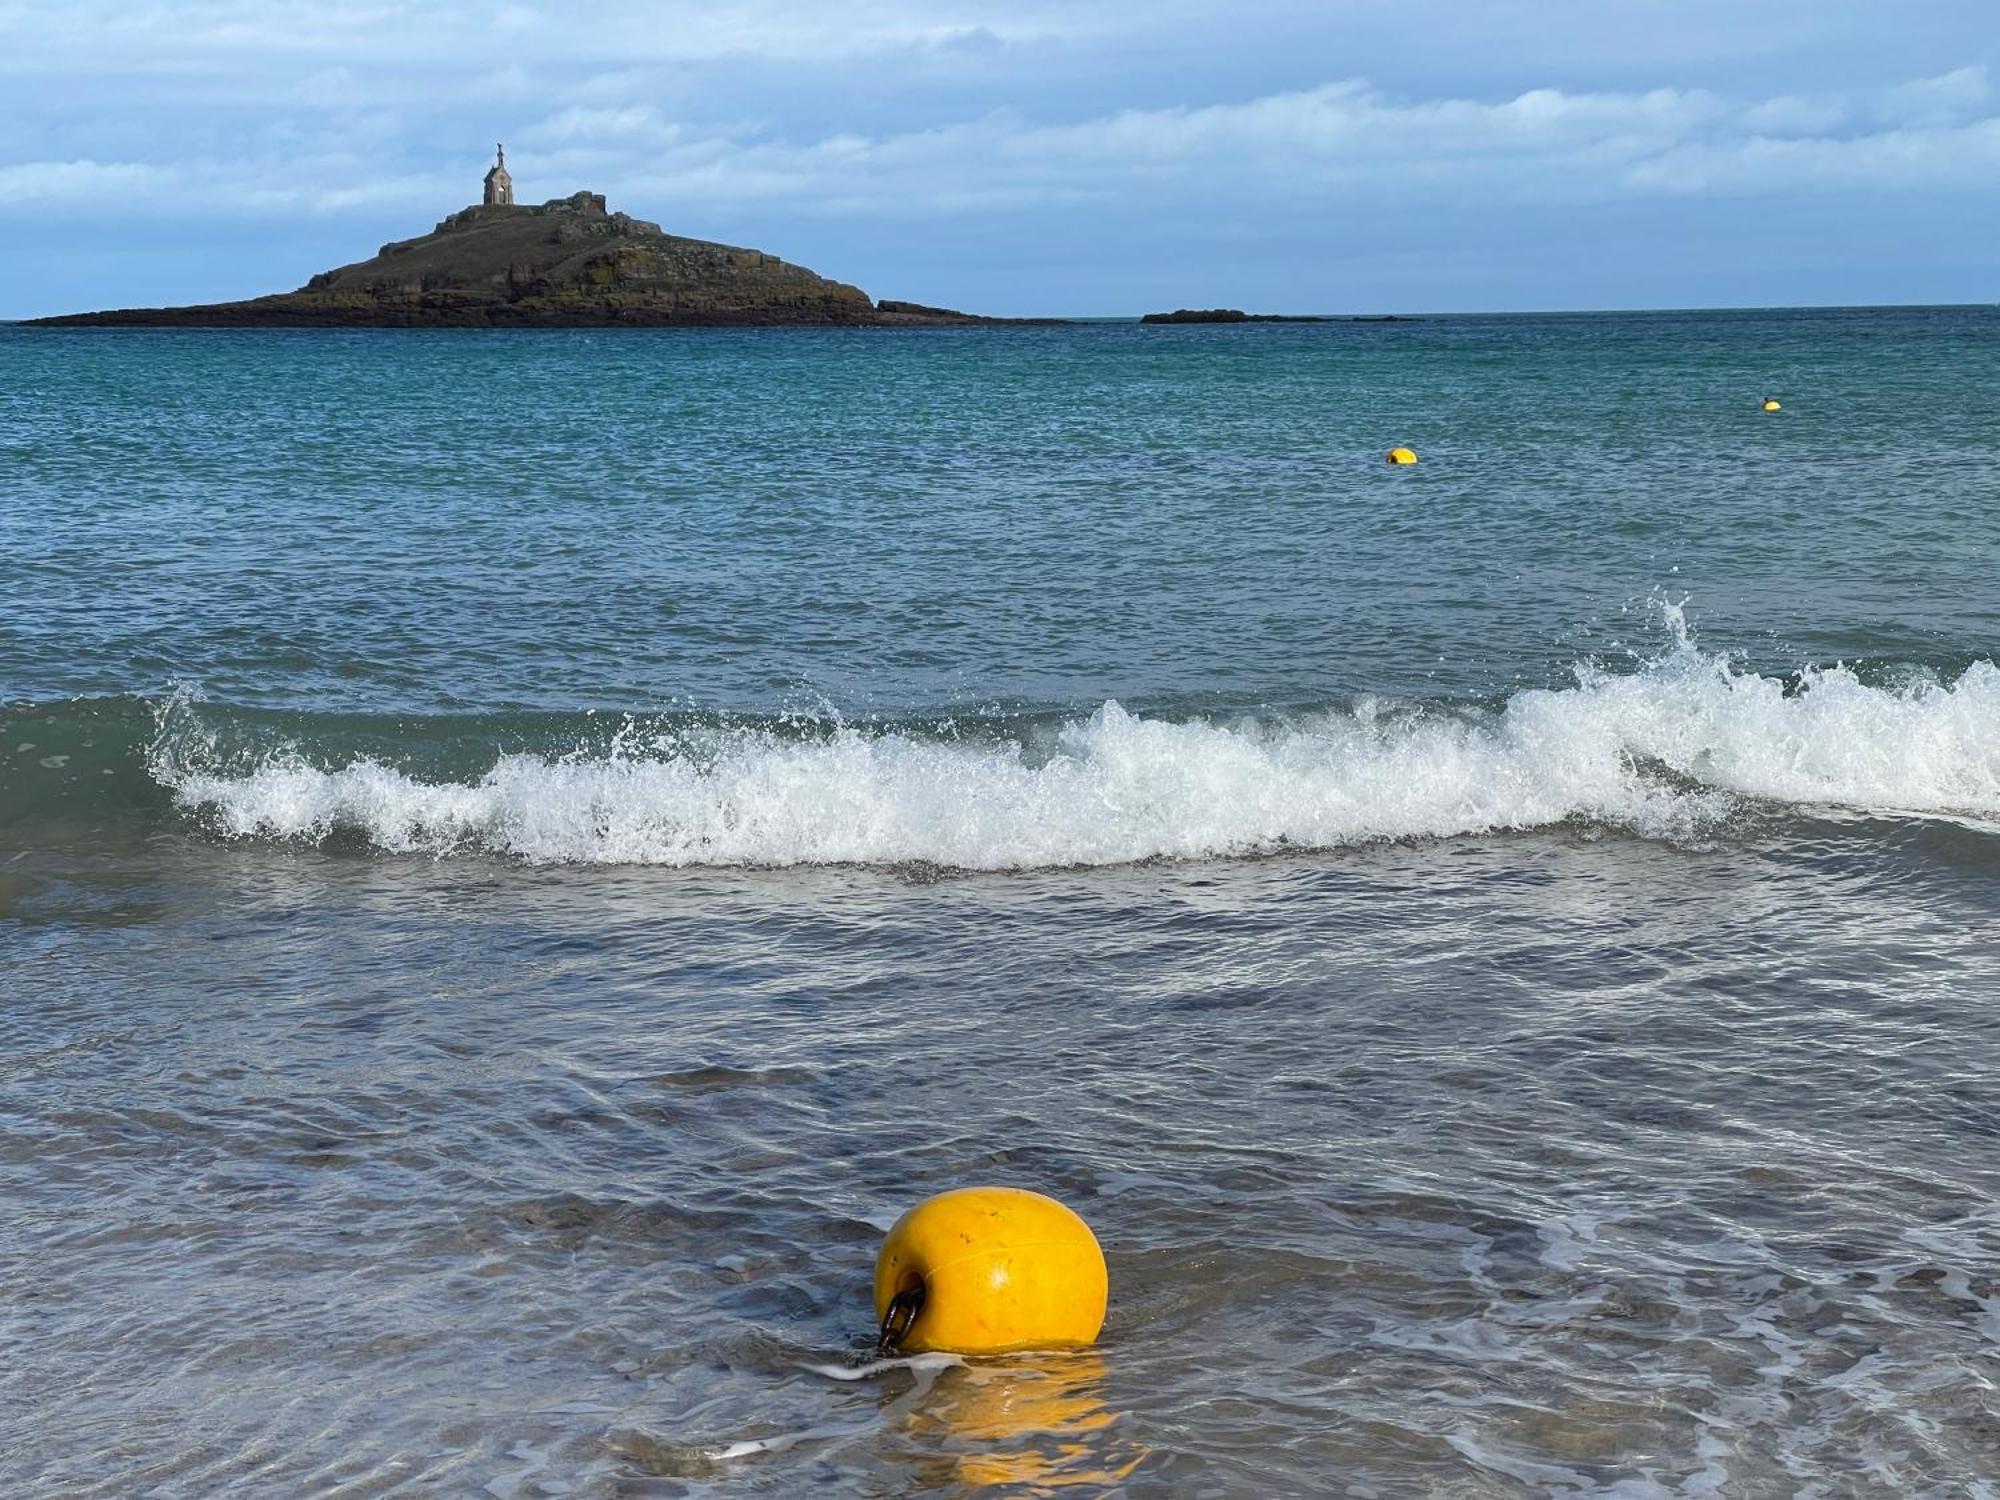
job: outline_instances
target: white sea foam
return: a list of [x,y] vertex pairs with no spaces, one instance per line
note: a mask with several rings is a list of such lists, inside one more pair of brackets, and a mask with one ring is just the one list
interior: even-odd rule
[[1866,684],[1846,667],[1810,671],[1791,683],[1744,672],[1685,643],[1633,675],[1580,669],[1575,687],[1521,692],[1492,713],[1369,703],[1303,718],[1175,721],[1139,718],[1112,702],[1061,728],[1051,748],[844,729],[806,741],[748,728],[625,740],[608,752],[564,757],[504,754],[476,782],[430,782],[368,759],[324,769],[297,753],[274,754],[242,775],[193,770],[159,752],[154,775],[230,837],[303,839],[356,832],[387,851],[495,851],[537,862],[776,866],[810,863],[919,863],[973,869],[1112,864],[1158,857],[1194,859],[1402,838],[1523,830],[1573,821],[1628,828],[1649,836],[1696,837],[1747,798],[1777,804],[1990,817],[2000,814],[2000,669],[1981,661],[1950,682],[1915,680],[1894,688]]

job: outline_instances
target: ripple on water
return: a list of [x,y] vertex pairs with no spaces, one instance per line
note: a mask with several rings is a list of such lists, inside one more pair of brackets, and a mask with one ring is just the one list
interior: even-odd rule
[[[1706,850],[1559,835],[1380,848],[1334,857],[907,883],[892,872],[556,871],[163,845],[153,879],[174,920],[61,929],[58,946],[0,950],[9,1051],[0,1291],[13,1357],[0,1372],[0,1475],[25,1494],[675,1494],[804,1488],[1272,1493],[1496,1495],[1973,1494],[2000,1465],[1992,1379],[2000,1341],[2000,1227],[1992,1162],[1991,896],[1876,824],[1841,822]],[[869,1270],[882,1230],[909,1201],[976,1177],[1033,1184],[1077,1204],[1107,1243],[1115,1297],[1104,1344],[1090,1355],[826,1375],[867,1355]],[[35,874],[87,886],[87,858]]]

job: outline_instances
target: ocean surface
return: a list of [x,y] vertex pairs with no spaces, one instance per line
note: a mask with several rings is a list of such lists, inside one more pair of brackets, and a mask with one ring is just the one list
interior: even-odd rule
[[[2000,309],[1486,317],[1245,327],[517,332],[0,330],[0,1488],[9,1497],[912,1495],[2000,1497]],[[987,1181],[1055,1193],[1097,1229],[1113,1279],[1105,1337],[1087,1353],[871,1363],[870,1268],[884,1229],[928,1193]]]

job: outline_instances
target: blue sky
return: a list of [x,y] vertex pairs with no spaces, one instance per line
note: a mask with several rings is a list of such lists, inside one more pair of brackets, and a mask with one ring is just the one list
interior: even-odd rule
[[1126,314],[1182,305],[1358,312],[2000,300],[2000,16],[1991,0],[1600,0],[1330,0],[1326,3],[1044,0],[799,0],[301,4],[277,0],[0,0],[0,317],[233,297],[291,288],[471,201],[500,138],[524,202],[589,188],[672,231],[760,247],[885,295],[997,313]]

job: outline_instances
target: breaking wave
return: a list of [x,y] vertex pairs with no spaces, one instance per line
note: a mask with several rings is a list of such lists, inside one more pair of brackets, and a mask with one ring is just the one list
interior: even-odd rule
[[370,754],[322,765],[301,748],[262,751],[251,765],[204,766],[185,728],[163,730],[151,753],[151,774],[179,806],[230,839],[320,840],[355,836],[384,851],[496,852],[528,861],[673,865],[919,864],[985,870],[1251,855],[1386,840],[1592,824],[1674,839],[1698,838],[1746,804],[2000,817],[2000,668],[1979,660],[1949,682],[1917,673],[1885,686],[1837,666],[1782,679],[1741,671],[1681,639],[1661,658],[1623,676],[1585,666],[1569,688],[1523,691],[1488,709],[1365,700],[1310,714],[1172,719],[1140,717],[1109,701],[1087,716],[1024,730],[947,734],[833,724],[807,736],[767,726],[628,724],[608,743],[566,754],[504,753],[465,778],[423,775]]

